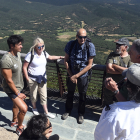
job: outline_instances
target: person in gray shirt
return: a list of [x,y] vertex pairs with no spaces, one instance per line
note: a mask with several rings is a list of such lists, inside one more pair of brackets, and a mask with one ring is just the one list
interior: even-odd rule
[[20,53],[23,46],[22,45],[23,39],[21,36],[17,35],[12,35],[7,39],[7,43],[9,47],[9,51],[3,56],[0,62],[1,73],[3,77],[3,79],[2,83],[3,89],[8,96],[9,96],[13,103],[13,110],[12,108],[13,114],[13,118],[11,123],[11,127],[15,126],[16,127],[16,132],[19,136],[23,132],[25,125],[22,124],[23,120],[28,108],[25,102],[23,101],[26,97],[26,95],[22,93],[21,92],[23,88],[24,85],[22,71],[22,63],[20,57]]

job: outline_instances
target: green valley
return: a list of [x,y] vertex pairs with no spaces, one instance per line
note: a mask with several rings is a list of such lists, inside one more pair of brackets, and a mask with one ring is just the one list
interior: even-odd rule
[[76,0],[58,0],[32,0],[28,1],[24,0],[0,0],[0,50],[7,50],[8,48],[6,42],[7,37],[12,34],[20,34],[24,39],[24,45],[23,52],[27,53],[32,45],[33,39],[38,36],[42,38],[45,42],[46,47],[46,51],[50,54],[59,55],[64,55],[64,48],[66,44],[69,40],[75,39],[77,29],[82,27],[86,29],[88,34],[88,37],[91,38],[96,48],[97,55],[94,62],[100,64],[104,64],[107,56],[110,52],[114,50],[115,45],[114,45],[113,41],[122,37],[127,37],[131,44],[134,39],[139,38],[140,34],[140,8],[139,10],[140,2],[137,0],[116,0],[115,2],[112,0]]

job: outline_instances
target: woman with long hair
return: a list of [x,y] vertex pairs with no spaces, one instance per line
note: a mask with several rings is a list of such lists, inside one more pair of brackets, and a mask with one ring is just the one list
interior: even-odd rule
[[[52,56],[48,54],[45,50],[45,46],[44,41],[40,38],[38,37],[34,40],[33,45],[30,49],[30,52],[26,55],[23,67],[23,71],[26,79],[29,85],[30,91],[30,97],[32,105],[32,110],[35,115],[39,115],[39,113],[36,107],[37,96],[37,92],[39,93],[40,97],[40,102],[43,107],[44,111],[44,113],[47,117],[54,118],[56,117],[52,114],[48,112],[47,103],[47,82],[46,69],[47,59],[51,60],[55,60],[63,58],[62,56]],[[32,58],[32,62],[30,62],[31,60]],[[33,56],[35,57],[32,57]]]

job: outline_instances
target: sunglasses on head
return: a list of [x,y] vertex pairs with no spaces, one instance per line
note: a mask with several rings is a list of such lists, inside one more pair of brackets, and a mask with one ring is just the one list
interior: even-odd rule
[[86,36],[80,36],[78,35],[79,40],[80,39],[84,38],[84,39],[88,37]]
[[44,45],[40,46],[36,47],[39,49],[40,49],[44,47]]

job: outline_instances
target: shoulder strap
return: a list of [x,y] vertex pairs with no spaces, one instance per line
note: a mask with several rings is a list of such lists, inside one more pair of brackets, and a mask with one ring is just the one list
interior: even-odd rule
[[[89,46],[90,48],[89,42],[91,42],[91,39],[87,38],[85,44],[86,44],[87,54],[87,59],[89,56]],[[90,82],[92,74],[92,69],[93,68],[89,69],[88,74],[88,82]]]
[[32,61],[34,57],[34,52],[35,51],[31,50],[31,58],[28,66],[27,69],[28,71],[28,68]]
[[[89,55],[89,49],[90,45],[89,47],[89,42],[91,42],[91,39],[87,38],[85,44],[86,44],[86,48],[88,52],[88,57]],[[70,55],[72,50],[74,46],[74,44],[75,44],[77,40],[74,40],[71,44],[69,52]]]
[[91,42],[91,39],[87,38],[85,44],[86,42],[86,48],[89,49],[89,42]]
[[[35,51],[31,50],[31,57],[28,67],[30,67],[29,66],[31,63],[34,57],[34,52]],[[46,56],[45,50],[43,51],[46,59],[47,59]],[[27,69],[28,69],[28,68],[27,68]]]
[[89,57],[89,49],[90,45],[89,47],[89,42],[91,42],[91,39],[87,38],[85,43],[86,45],[87,53],[87,57]]
[[45,50],[43,51],[46,59],[47,61],[46,55],[46,51]]
[[127,67],[124,62],[121,58],[121,56],[119,56],[120,61],[123,67]]
[[45,50],[43,51],[46,59],[46,63],[47,63],[47,59],[46,52]]
[[69,57],[71,54],[71,52],[77,40],[74,40],[71,44],[69,52]]

